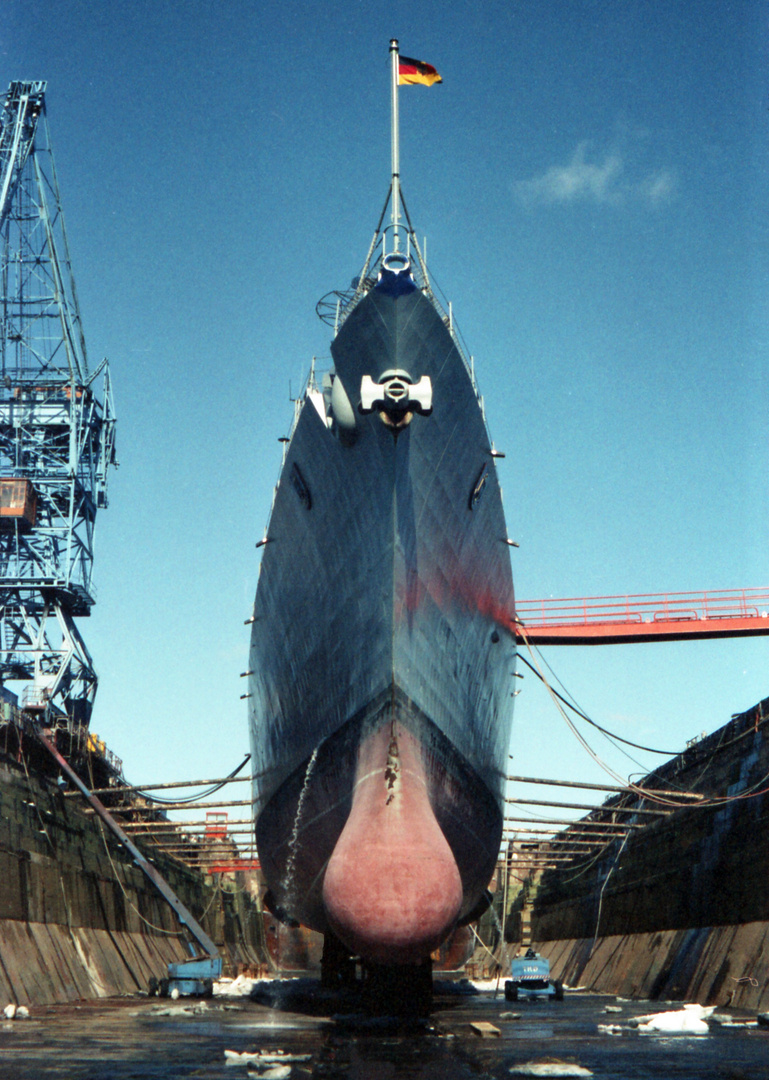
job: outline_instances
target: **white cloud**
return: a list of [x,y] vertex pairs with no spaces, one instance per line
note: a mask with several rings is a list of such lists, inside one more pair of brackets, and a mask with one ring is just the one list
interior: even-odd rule
[[675,178],[670,170],[662,169],[637,179],[628,175],[625,161],[618,151],[611,151],[595,161],[588,160],[589,143],[583,140],[576,148],[568,164],[549,167],[542,175],[516,183],[513,190],[524,203],[549,205],[587,201],[600,204],[610,203],[617,204],[635,198],[658,204],[671,198],[675,188]]
[[676,183],[674,174],[669,170],[663,169],[647,177],[639,186],[639,193],[655,204],[667,201],[674,195]]

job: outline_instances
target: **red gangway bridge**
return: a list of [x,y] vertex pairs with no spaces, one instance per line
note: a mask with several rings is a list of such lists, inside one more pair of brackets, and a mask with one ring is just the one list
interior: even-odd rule
[[516,636],[520,644],[590,645],[769,635],[769,587],[704,592],[665,593],[599,597],[548,599],[516,602]]

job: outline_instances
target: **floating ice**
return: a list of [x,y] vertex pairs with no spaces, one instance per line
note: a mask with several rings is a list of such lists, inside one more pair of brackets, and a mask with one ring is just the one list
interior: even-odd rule
[[9,1003],[3,1011],[3,1015],[6,1019],[11,1020],[28,1019],[30,1016],[29,1009],[23,1005],[18,1006],[13,1003]]
[[160,1017],[171,1016],[175,1017],[190,1016],[197,1016],[208,1013],[210,1011],[207,1003],[203,1002],[192,1004],[183,1004],[177,1003],[167,1006],[156,1006],[151,1009],[151,1015],[154,1017]]
[[706,1008],[697,1004],[688,1004],[679,1010],[663,1012],[640,1018],[637,1030],[642,1033],[669,1033],[693,1035],[707,1034],[709,1030],[705,1017],[710,1016],[714,1010],[713,1006]]
[[225,1049],[224,1053],[226,1065],[244,1065],[250,1062],[262,1060],[262,1056],[260,1051],[252,1052],[238,1052]]
[[[224,1049],[225,1065],[246,1065],[250,1067],[273,1066],[288,1064],[295,1062],[306,1062],[312,1059],[310,1054],[291,1054],[281,1050],[270,1052],[266,1051],[244,1052],[238,1052]],[[262,1072],[263,1076],[268,1074]]]
[[510,1070],[512,1076],[517,1077],[592,1077],[593,1075],[590,1069],[586,1069],[579,1065],[572,1065],[568,1062],[525,1062],[520,1065],[513,1065]]
[[621,1024],[598,1024],[597,1029],[599,1033],[612,1036],[621,1036],[624,1030],[626,1030]]
[[213,987],[213,992],[214,996],[231,996],[238,997],[249,996],[254,986],[261,981],[267,981],[246,976],[241,974],[234,978],[223,978],[214,982]]
[[482,993],[498,991],[503,993],[503,982],[500,976],[489,979],[472,979],[468,980],[474,989]]

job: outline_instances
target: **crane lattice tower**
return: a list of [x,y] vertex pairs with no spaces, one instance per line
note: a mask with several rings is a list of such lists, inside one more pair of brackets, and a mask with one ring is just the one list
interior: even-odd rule
[[74,619],[89,615],[95,598],[92,580],[94,528],[97,509],[107,505],[107,473],[114,460],[115,421],[108,363],[104,359],[90,375],[46,117],[45,82],[11,82],[0,118],[0,474],[0,686],[6,701],[11,694],[6,684],[21,681],[21,708],[50,727],[67,726],[73,735],[87,731],[98,681],[93,662]]

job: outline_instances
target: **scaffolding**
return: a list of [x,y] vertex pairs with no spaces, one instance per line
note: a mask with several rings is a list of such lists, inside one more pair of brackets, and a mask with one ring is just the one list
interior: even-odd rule
[[76,736],[88,728],[98,679],[75,618],[88,616],[96,597],[92,579],[94,527],[97,509],[106,507],[108,468],[115,463],[115,420],[108,362],[104,359],[90,374],[46,116],[44,82],[11,82],[0,119],[0,681],[2,697],[16,697],[5,685],[22,682],[20,707],[48,727],[66,726]]

